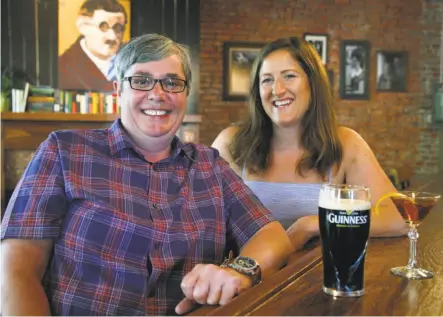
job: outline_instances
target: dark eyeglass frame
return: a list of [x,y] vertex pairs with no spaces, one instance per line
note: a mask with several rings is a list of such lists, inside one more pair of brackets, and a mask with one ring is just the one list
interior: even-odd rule
[[[160,83],[162,90],[168,93],[181,93],[186,89],[188,85],[188,81],[178,78],[173,77],[173,78],[169,77],[158,79],[147,76],[142,76],[139,75],[135,76],[131,76],[125,77],[124,76],[123,81],[128,81],[130,86],[133,90],[144,91],[148,91],[153,90],[157,83]],[[150,89],[146,89],[134,88],[132,85],[132,78],[148,78],[154,81],[154,83]],[[164,88],[163,83],[163,82],[167,80],[171,80],[171,79],[180,81],[184,83],[183,89],[180,91],[171,91]]]

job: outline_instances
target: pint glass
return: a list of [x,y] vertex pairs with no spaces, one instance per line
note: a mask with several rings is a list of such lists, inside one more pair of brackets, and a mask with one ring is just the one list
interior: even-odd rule
[[319,199],[319,224],[322,248],[324,280],[323,291],[329,295],[349,297],[360,296],[364,294],[364,265],[370,226],[370,194],[368,188],[361,186],[325,184],[321,187]]

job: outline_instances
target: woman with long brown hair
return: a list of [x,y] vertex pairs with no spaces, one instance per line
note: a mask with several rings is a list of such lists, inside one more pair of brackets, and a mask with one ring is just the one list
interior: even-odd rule
[[[321,184],[327,182],[369,186],[372,197],[371,202],[373,206],[382,195],[396,190],[380,166],[371,149],[358,133],[349,128],[337,126],[333,105],[333,99],[327,73],[315,49],[306,41],[296,38],[281,38],[266,45],[255,60],[251,73],[251,84],[248,104],[249,108],[249,116],[242,124],[229,127],[220,133],[213,145],[264,204],[284,226],[295,248],[300,248],[310,239],[319,234],[318,219],[318,198]],[[371,228],[371,236],[388,236],[401,235],[407,233],[407,227],[393,204],[385,201],[382,212],[372,215]]]

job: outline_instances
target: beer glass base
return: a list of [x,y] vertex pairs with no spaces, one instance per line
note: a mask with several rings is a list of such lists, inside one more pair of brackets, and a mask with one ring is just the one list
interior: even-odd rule
[[391,269],[391,273],[394,275],[408,279],[420,280],[425,279],[429,279],[434,277],[434,275],[432,272],[419,268],[413,268],[405,266],[406,267],[396,267]]
[[355,291],[339,291],[335,289],[331,288],[326,288],[328,287],[323,286],[323,291],[327,294],[332,296],[343,297],[358,297],[363,295],[364,293],[364,289]]

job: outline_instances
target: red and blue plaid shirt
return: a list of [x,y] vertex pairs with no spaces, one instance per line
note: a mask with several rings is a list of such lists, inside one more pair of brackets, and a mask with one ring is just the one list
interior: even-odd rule
[[118,120],[109,129],[93,130],[70,130],[53,132],[41,145],[25,171],[9,203],[2,224],[1,238],[38,239],[54,239],[54,250],[43,281],[53,315],[173,315],[176,304],[184,297],[180,287],[181,279],[198,263],[221,263],[228,249],[240,249],[261,227],[275,220],[244,183],[214,149],[194,144],[183,144],[177,137],[173,140],[170,158],[151,164],[139,153]]

